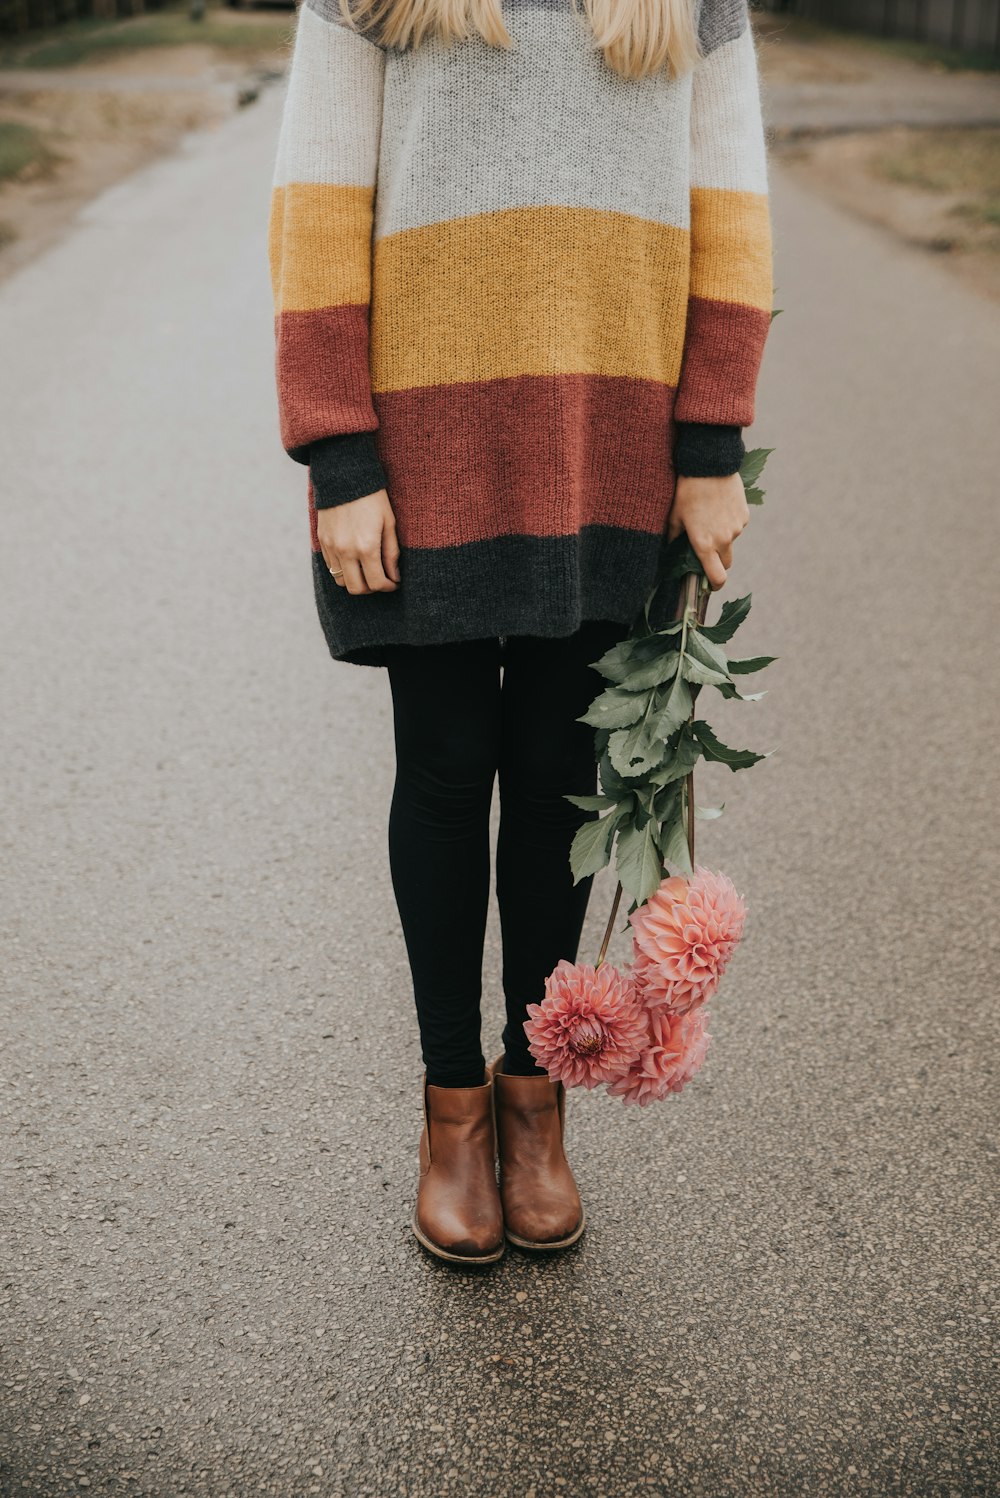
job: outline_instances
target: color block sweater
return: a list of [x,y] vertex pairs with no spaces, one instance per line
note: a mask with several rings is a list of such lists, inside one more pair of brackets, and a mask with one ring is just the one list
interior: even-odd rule
[[[339,659],[380,666],[385,646],[518,634],[563,635],[591,617],[633,621],[652,586],[674,491],[677,452],[688,440],[697,472],[707,431],[723,473],[754,414],[754,395],[772,307],[771,224],[758,68],[746,0],[693,0],[702,56],[691,73],[626,81],[610,68],[570,0],[503,0],[512,48],[495,47],[478,38],[398,50],[344,24],[336,0],[301,0],[273,180],[269,229],[281,441],[290,456],[310,466],[308,486],[316,602],[330,652]],[[396,592],[353,595],[335,584],[318,548],[316,502],[334,503],[385,486],[396,518],[402,582]]]

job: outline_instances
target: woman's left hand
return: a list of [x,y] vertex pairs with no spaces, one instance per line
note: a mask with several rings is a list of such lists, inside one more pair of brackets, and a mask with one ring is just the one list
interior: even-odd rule
[[738,472],[724,477],[702,477],[678,476],[666,534],[669,542],[685,532],[714,591],[724,586],[732,560],[732,544],[749,522],[750,514],[742,479]]

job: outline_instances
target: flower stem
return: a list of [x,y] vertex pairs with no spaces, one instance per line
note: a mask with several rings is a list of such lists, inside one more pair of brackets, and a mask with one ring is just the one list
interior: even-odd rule
[[[688,628],[692,618],[697,626],[704,623],[711,589],[704,573],[688,573],[684,577],[680,593],[678,612],[683,621],[680,649],[682,654],[686,647]],[[695,864],[695,803],[694,774],[693,770],[685,777],[683,793],[686,817],[686,837],[692,870]],[[699,688],[695,685],[692,689],[692,710],[689,718],[694,718],[694,704]]]
[[595,971],[600,968],[605,960],[609,944],[623,891],[622,883],[618,882],[613,904],[600,949],[595,967]]

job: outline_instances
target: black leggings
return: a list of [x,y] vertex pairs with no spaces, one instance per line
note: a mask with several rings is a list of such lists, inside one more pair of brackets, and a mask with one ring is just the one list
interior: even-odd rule
[[502,934],[506,1069],[524,1075],[541,1074],[527,1048],[525,1005],[544,998],[544,980],[561,957],[575,961],[593,877],[573,884],[567,854],[576,829],[590,815],[563,799],[566,793],[587,794],[596,791],[594,729],[577,721],[601,688],[603,680],[590,665],[629,631],[623,623],[586,621],[573,636],[552,638],[513,636],[421,646],[395,645],[386,655],[393,703],[397,771],[389,819],[390,869],[412,975],[422,1053],[429,1083],[442,1086],[475,1086],[483,1082],[480,1010],[484,940],[490,889],[489,819],[494,779],[499,774],[500,823],[496,855],[496,886]]

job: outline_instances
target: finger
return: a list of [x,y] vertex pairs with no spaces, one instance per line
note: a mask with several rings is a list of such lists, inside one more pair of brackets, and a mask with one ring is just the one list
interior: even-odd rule
[[358,558],[343,558],[341,563],[344,573],[344,582],[348,592],[352,594],[366,594],[371,591],[367,584]]
[[322,558],[335,583],[343,587],[343,578],[333,574],[341,572],[342,564],[333,548],[321,539],[320,546]]
[[385,573],[397,583],[401,582],[401,577],[399,565],[400,549],[394,525],[387,523],[383,531],[382,542],[382,560]]
[[712,547],[705,547],[700,550],[696,544],[695,549],[709,583],[713,590],[717,590],[724,586],[726,579],[726,569],[717,551]]
[[733,566],[733,547],[731,542],[719,547],[718,554],[721,562],[724,568],[728,571]]
[[343,588],[345,583],[343,564],[335,554],[324,552],[324,558],[327,563],[332,580],[337,586]]
[[394,591],[396,583],[387,577],[382,565],[381,546],[381,540],[378,548],[363,553],[360,559],[366,582],[372,592]]
[[677,512],[676,507],[672,507],[669,513],[666,534],[667,541],[671,543],[679,536],[683,528],[679,514]]

